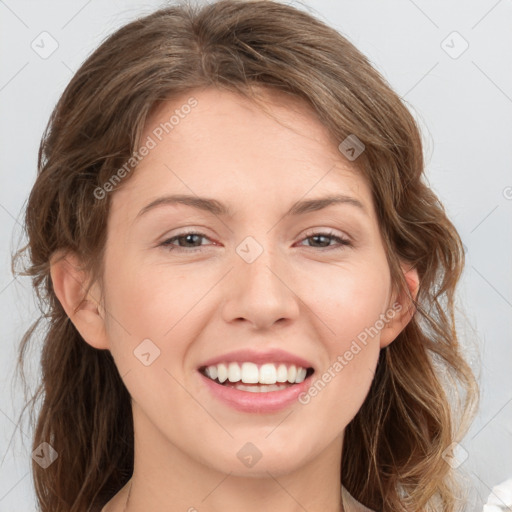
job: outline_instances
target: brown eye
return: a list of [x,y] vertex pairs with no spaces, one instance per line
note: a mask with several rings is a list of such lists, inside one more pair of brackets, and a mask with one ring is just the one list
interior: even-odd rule
[[[168,239],[159,245],[168,248],[171,252],[176,250],[181,251],[195,252],[195,250],[200,250],[200,246],[204,244],[199,243],[199,245],[194,245],[197,241],[201,241],[201,237],[207,239],[206,235],[198,232],[188,232],[179,234]],[[174,244],[175,240],[179,242],[179,245]]]

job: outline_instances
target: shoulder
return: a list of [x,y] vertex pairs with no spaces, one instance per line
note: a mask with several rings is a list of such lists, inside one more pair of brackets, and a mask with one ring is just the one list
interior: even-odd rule
[[342,486],[342,496],[343,504],[346,505],[345,512],[374,512],[366,507],[360,503]]

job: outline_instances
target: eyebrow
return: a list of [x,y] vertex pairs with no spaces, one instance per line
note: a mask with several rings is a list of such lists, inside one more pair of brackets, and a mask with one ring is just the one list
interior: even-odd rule
[[[192,195],[169,195],[160,197],[152,201],[139,211],[135,219],[137,219],[149,211],[164,205],[170,205],[181,204],[212,213],[217,216],[233,217],[234,213],[228,206],[214,199],[201,197]],[[284,216],[296,216],[324,209],[332,205],[341,204],[346,204],[354,206],[367,215],[369,215],[364,205],[358,199],[345,195],[336,194],[314,199],[302,200],[294,203]]]

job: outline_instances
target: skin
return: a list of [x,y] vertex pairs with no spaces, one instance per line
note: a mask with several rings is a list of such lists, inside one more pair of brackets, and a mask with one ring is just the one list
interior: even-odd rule
[[[266,97],[270,116],[252,102],[236,94],[205,88],[164,104],[149,117],[142,140],[193,95],[199,104],[142,160],[129,180],[113,192],[105,257],[104,289],[96,282],[86,300],[76,313],[88,277],[77,272],[78,256],[70,252],[64,260],[52,262],[51,273],[57,297],[86,342],[95,348],[110,350],[132,399],[135,434],[135,461],[128,511],[259,511],[340,510],[340,464],[344,429],[362,405],[371,384],[380,349],[390,344],[414,314],[405,295],[392,295],[390,273],[369,187],[306,104],[274,92]],[[213,399],[196,370],[205,359],[241,348],[280,348],[311,361],[319,376],[348,350],[354,338],[398,303],[402,310],[306,405],[297,402],[280,412],[260,414],[239,412]],[[226,218],[183,205],[164,205],[136,218],[139,211],[158,196],[179,193],[214,198],[228,205],[235,214]],[[335,191],[355,198],[363,204],[364,211],[348,203],[290,218],[283,215],[296,200],[322,197]],[[160,356],[148,367],[134,357],[133,350],[147,337],[160,349]],[[262,255],[249,264],[235,252],[238,245],[250,235],[263,247]],[[252,468],[243,465],[236,454],[247,442],[253,443],[263,456]],[[188,231],[200,231],[207,238],[184,238],[173,242],[182,252],[158,245],[170,238]],[[124,510],[128,484],[103,509],[108,512]],[[402,266],[413,297],[418,287],[417,272]],[[312,234],[327,231],[353,242],[351,246],[340,245],[334,238],[312,238]]]

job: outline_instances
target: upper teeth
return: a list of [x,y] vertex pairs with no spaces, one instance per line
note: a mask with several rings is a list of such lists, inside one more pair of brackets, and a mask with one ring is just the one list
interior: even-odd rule
[[255,363],[249,362],[245,362],[241,364],[234,362],[226,364],[222,363],[215,365],[206,367],[205,374],[213,380],[217,379],[222,383],[226,381],[235,382],[269,384],[274,384],[277,382],[299,383],[304,381],[307,371],[305,368],[294,365],[281,364],[277,365],[270,363],[263,364],[259,367]]

